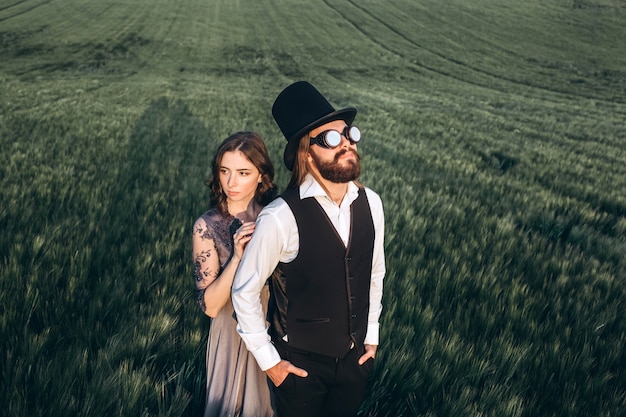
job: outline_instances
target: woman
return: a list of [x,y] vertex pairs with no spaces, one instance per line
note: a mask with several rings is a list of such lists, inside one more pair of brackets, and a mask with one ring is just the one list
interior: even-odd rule
[[[238,132],[225,139],[219,147],[212,164],[212,177],[206,183],[210,188],[211,208],[195,221],[193,232],[193,251],[194,271],[198,305],[211,319],[206,352],[207,382],[205,417],[239,416],[246,417],[260,417],[273,416],[267,379],[237,333],[231,297],[231,288],[234,276],[245,247],[254,231],[256,218],[262,207],[274,198],[276,190],[273,180],[274,170],[262,138],[254,132]],[[266,285],[262,294],[263,305],[266,309],[269,292]]]

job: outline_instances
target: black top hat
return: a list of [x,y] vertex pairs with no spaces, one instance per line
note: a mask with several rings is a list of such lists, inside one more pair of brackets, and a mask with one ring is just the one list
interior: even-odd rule
[[285,88],[277,97],[272,107],[272,114],[287,141],[284,153],[284,162],[289,171],[293,169],[300,138],[309,131],[326,123],[336,120],[344,120],[349,126],[353,121],[358,111],[354,108],[347,108],[336,111],[332,106],[316,88],[306,81],[298,81]]

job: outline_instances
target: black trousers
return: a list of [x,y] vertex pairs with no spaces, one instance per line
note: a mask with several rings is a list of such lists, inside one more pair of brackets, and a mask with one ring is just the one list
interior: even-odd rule
[[304,378],[290,374],[280,386],[274,388],[275,399],[278,417],[351,417],[356,416],[365,396],[369,374],[374,362],[370,358],[364,365],[358,365],[358,359],[364,352],[364,348],[354,348],[343,358],[335,358],[303,351],[292,348],[282,341],[274,341],[277,349],[282,358],[307,371],[309,375]]

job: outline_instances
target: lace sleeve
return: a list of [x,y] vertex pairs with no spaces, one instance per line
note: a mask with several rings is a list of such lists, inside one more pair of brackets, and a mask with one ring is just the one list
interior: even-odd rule
[[215,240],[212,231],[204,217],[200,217],[195,223],[193,229],[193,251],[194,277],[196,293],[196,301],[200,309],[205,313],[206,307],[204,300],[204,293],[212,281],[216,279],[220,272],[220,264]]

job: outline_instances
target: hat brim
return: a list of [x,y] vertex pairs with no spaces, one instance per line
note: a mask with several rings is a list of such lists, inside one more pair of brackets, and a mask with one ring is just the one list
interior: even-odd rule
[[349,126],[354,121],[357,112],[356,108],[349,107],[332,112],[302,128],[290,137],[284,151],[284,162],[286,167],[291,171],[293,170],[300,139],[304,134],[326,123],[337,120],[344,120]]

